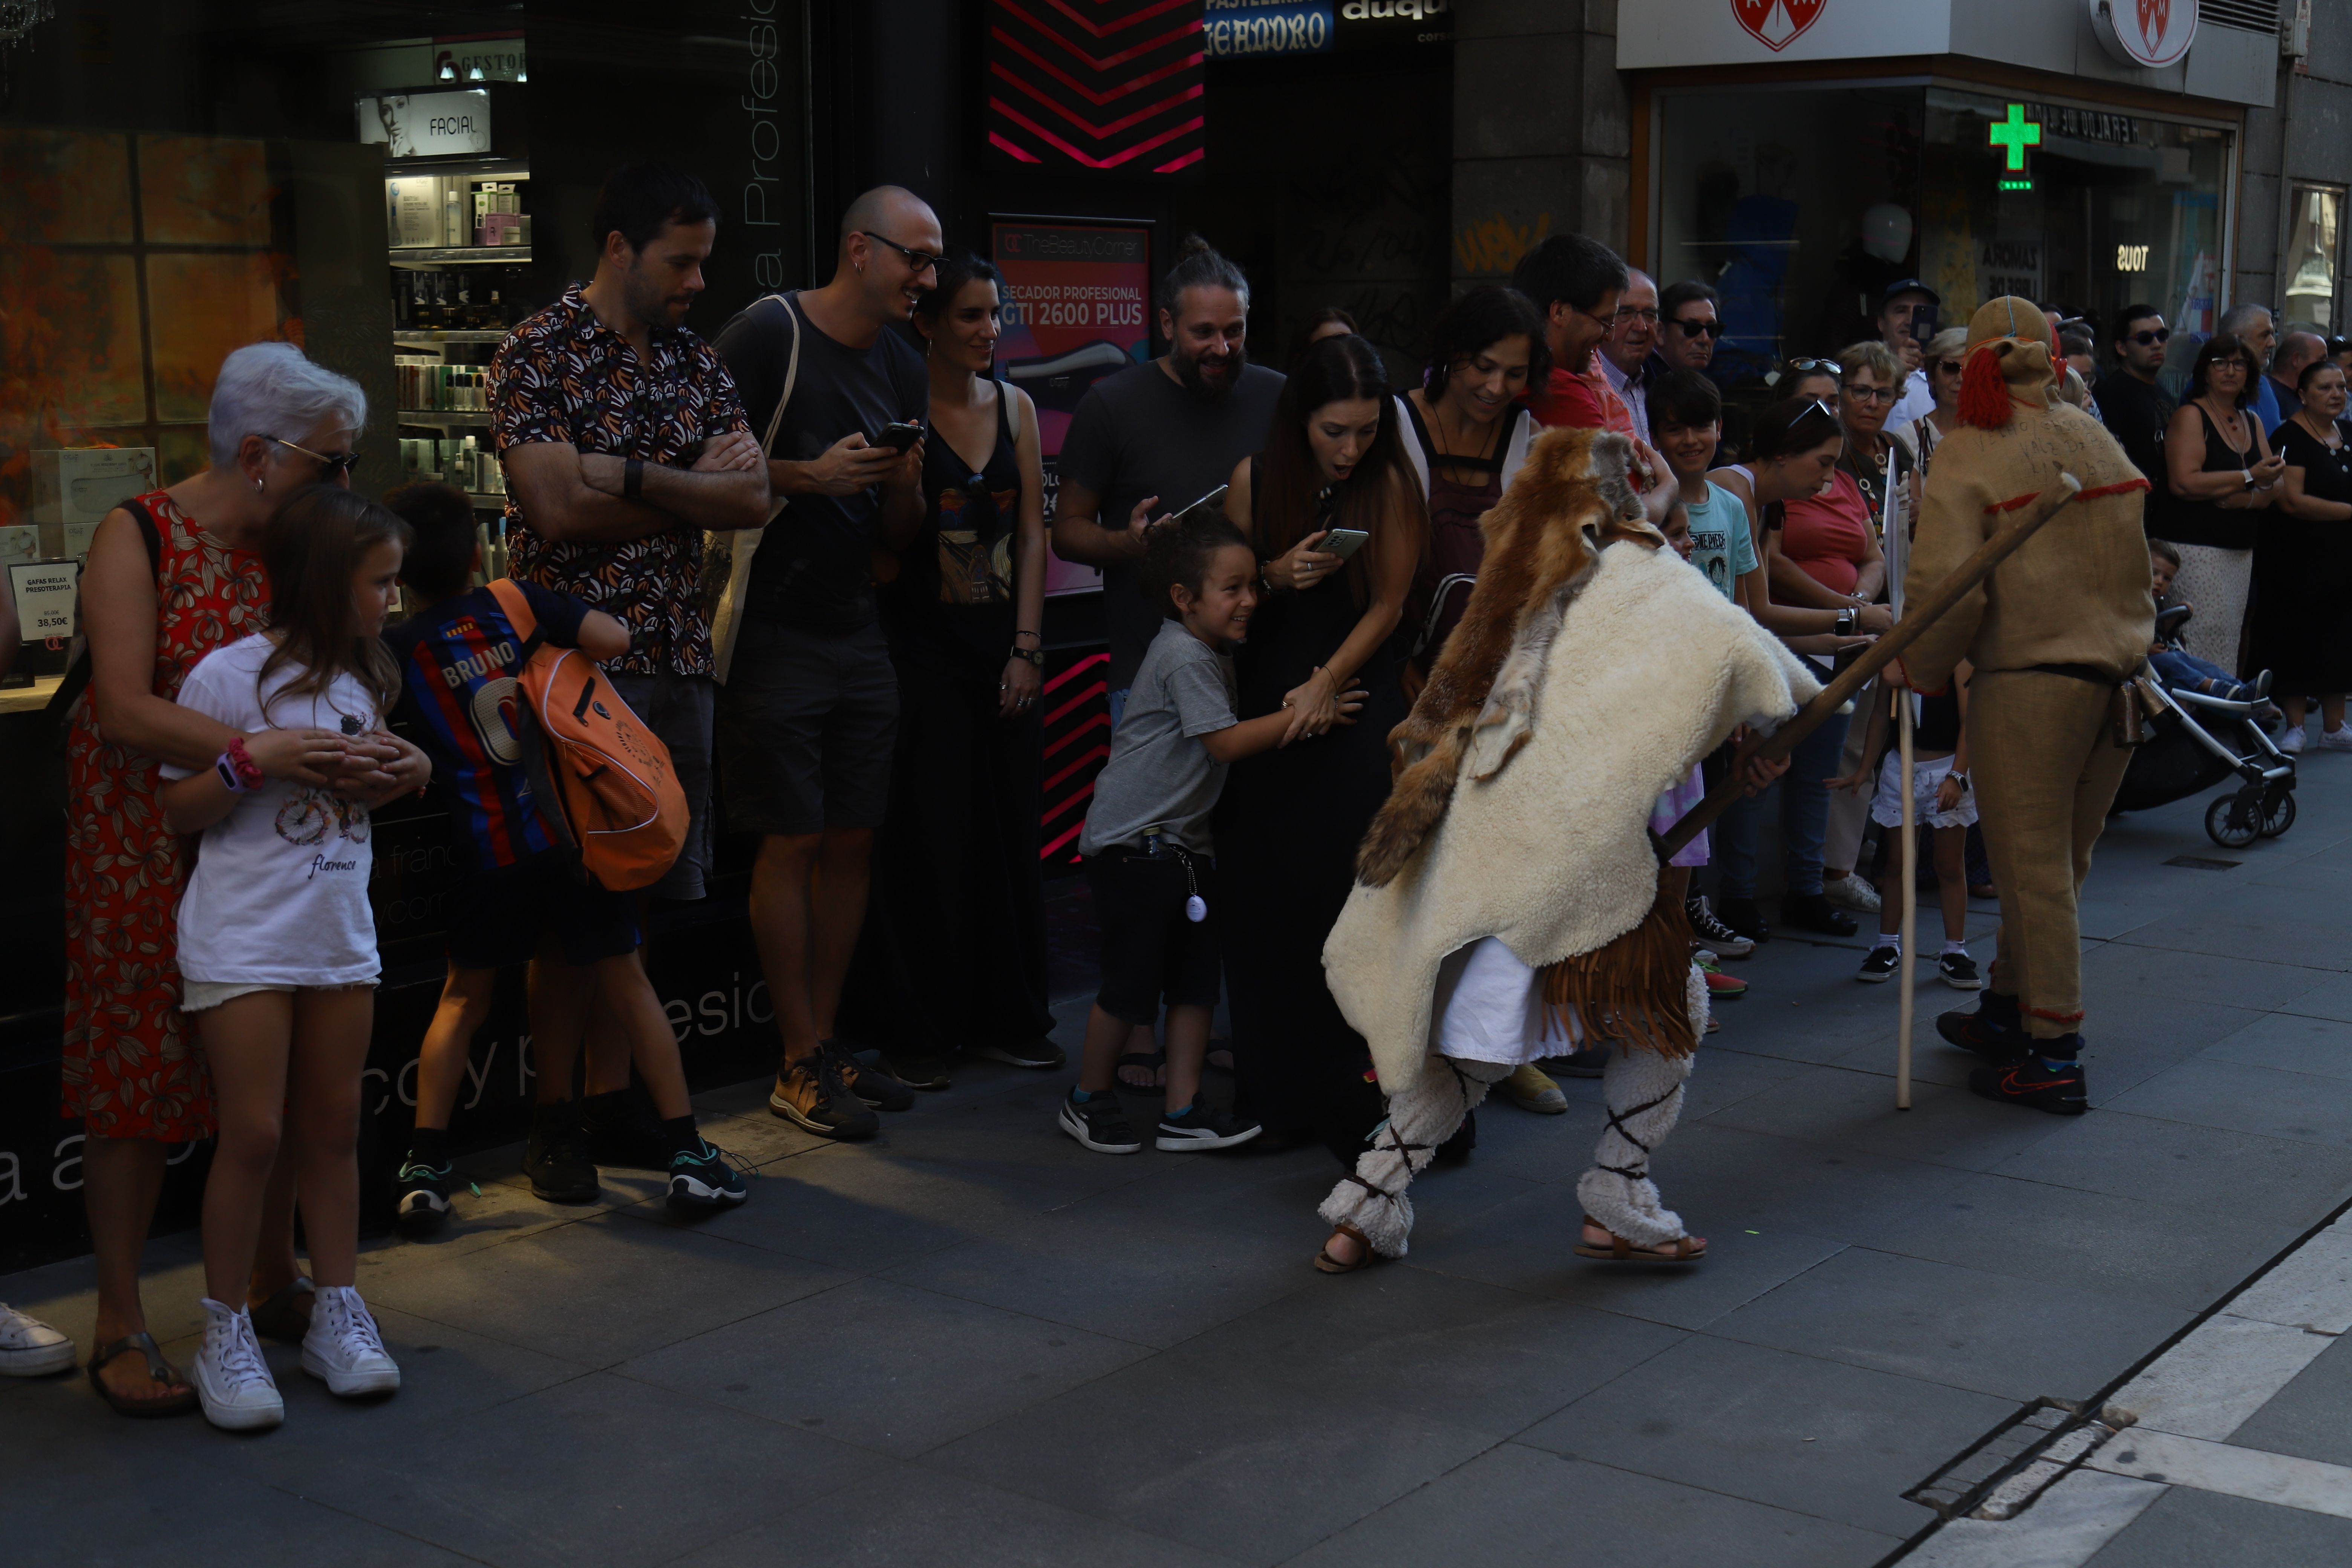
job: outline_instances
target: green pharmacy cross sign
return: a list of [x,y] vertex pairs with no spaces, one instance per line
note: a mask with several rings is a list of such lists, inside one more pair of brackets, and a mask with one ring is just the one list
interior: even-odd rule
[[2025,120],[2023,104],[2012,103],[2007,106],[2007,119],[1992,122],[1989,128],[1989,144],[2006,153],[2006,174],[1997,183],[2000,191],[2024,191],[2032,189],[2032,178],[2025,174],[2025,148],[2040,144],[2043,136],[2041,124]]

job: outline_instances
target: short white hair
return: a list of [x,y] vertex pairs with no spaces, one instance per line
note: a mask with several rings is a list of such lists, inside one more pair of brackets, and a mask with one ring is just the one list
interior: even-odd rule
[[2218,330],[2240,336],[2258,321],[2265,325],[2273,324],[2273,318],[2269,309],[2264,305],[2251,302],[2235,305],[2222,315],[2218,323]]
[[307,436],[331,418],[356,434],[366,423],[366,396],[359,383],[310,362],[296,344],[270,341],[234,350],[224,361],[209,406],[207,437],[213,465],[224,468],[234,465],[245,437],[255,435],[294,440]]

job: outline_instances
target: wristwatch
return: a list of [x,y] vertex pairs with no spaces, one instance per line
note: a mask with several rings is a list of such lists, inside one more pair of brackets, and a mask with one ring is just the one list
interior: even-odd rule
[[1957,783],[1965,794],[1969,788],[1969,775],[1964,772],[1954,770],[1947,773],[1947,778]]
[[1858,622],[1859,612],[1852,607],[1837,611],[1834,624],[1835,635],[1843,636],[1853,635]]
[[1029,662],[1034,666],[1042,669],[1045,661],[1045,654],[1042,649],[1026,649],[1016,645],[1011,650],[1010,657]]
[[2252,479],[2250,469],[2243,469],[2242,473],[2242,487],[2245,491],[2252,492],[2257,489],[2256,481]]

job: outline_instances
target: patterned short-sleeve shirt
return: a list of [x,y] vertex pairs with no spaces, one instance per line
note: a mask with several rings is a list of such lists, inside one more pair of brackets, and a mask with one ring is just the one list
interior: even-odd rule
[[[500,452],[536,443],[568,443],[584,453],[601,453],[676,467],[688,467],[706,439],[750,427],[733,379],[711,346],[686,329],[655,329],[648,364],[623,337],[603,325],[575,284],[557,302],[521,323],[499,347],[489,372],[495,443]],[[625,622],[633,642],[616,668],[640,673],[713,674],[709,623],[698,590],[703,560],[703,531],[685,522],[644,538],[612,545],[551,542],[534,531],[519,499],[510,496],[506,510],[513,574],[580,598]]]

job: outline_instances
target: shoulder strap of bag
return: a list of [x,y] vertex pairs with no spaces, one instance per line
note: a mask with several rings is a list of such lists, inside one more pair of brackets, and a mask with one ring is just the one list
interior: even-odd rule
[[791,298],[780,292],[767,297],[776,300],[783,310],[792,334],[783,384],[762,442],[762,453],[771,457],[790,399],[795,387],[802,342],[799,310]]
[[1017,443],[1020,436],[1019,406],[1014,388],[1000,376],[997,381],[1001,404],[1001,422],[1007,440]]
[[488,585],[523,643],[519,662],[527,661],[543,641],[535,615],[520,584],[510,579],[501,578],[490,582]]
[[[76,638],[80,645],[57,690],[44,707],[43,716],[62,728],[70,709],[89,685],[92,672],[92,658],[85,633]],[[156,519],[142,500],[134,498],[121,501],[119,508],[130,514],[140,531],[151,568],[151,578],[161,572],[162,540]]]

